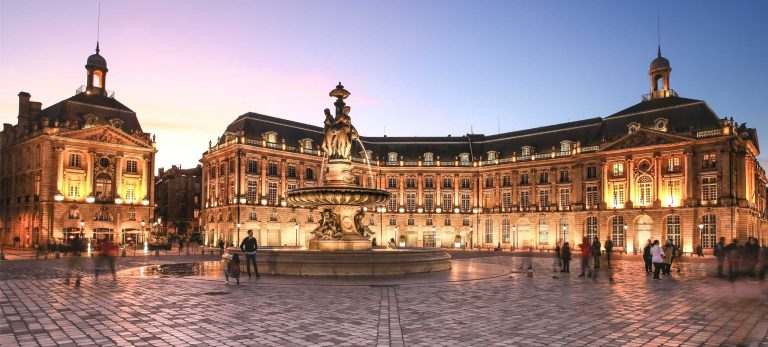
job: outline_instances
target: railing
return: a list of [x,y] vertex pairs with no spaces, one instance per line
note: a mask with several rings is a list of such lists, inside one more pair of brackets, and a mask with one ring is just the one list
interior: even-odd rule
[[716,129],[703,131],[698,131],[696,134],[696,138],[703,138],[710,137],[719,136],[723,135],[723,130],[721,127],[720,129]]
[[[80,87],[76,89],[76,94],[86,93],[85,92],[87,91],[87,86],[85,85],[81,85]],[[114,98],[115,92],[110,90],[105,90],[106,94],[106,96],[110,98]]]
[[581,152],[591,152],[598,151],[600,148],[599,144],[594,146],[584,147],[581,150]]
[[667,90],[662,90],[642,95],[642,100],[644,101],[648,101],[652,99],[658,98],[669,97],[674,96],[675,97],[679,95],[673,89],[669,89]]

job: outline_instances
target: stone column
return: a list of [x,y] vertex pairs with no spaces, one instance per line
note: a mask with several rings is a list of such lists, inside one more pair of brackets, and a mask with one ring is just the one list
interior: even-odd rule
[[632,175],[633,177],[634,162],[629,154],[626,159],[625,170],[626,183],[625,192],[625,201],[624,208],[633,208],[633,188],[634,188]]
[[598,195],[599,193],[598,209],[605,209],[607,204],[606,197],[606,191],[608,179],[608,174],[606,166],[606,159],[601,159],[598,166],[600,173],[598,181]]
[[[261,184],[260,182],[261,189],[261,193],[259,197],[260,198],[267,195],[268,190],[267,177],[267,168],[269,163],[266,157],[262,157],[261,162]],[[321,181],[322,179],[322,171],[316,178]]]
[[685,168],[684,166],[685,174],[685,197],[683,201],[685,201],[685,206],[692,206],[699,205],[695,203],[696,199],[694,191],[694,187],[696,183],[694,177],[694,172],[695,171],[693,164],[693,153],[691,149],[687,149],[684,154],[685,154]]
[[117,195],[123,198],[122,193],[121,195],[122,185],[123,163],[123,156],[120,154],[115,156],[115,185],[114,189]]
[[662,177],[662,168],[661,168],[663,161],[660,153],[654,153],[654,173],[655,171],[654,180],[654,198],[653,207],[657,208],[661,207],[662,203],[660,196],[661,189],[660,188],[663,182]]
[[63,176],[64,170],[64,156],[63,158],[64,148],[62,147],[55,147],[54,150],[56,154],[57,170],[57,181],[56,185],[58,193],[64,194],[63,190],[64,184],[64,180]]

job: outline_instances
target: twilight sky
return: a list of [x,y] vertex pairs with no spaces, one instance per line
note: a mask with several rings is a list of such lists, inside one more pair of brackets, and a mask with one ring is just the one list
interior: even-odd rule
[[[660,16],[662,52],[672,64],[671,86],[683,97],[705,100],[720,117],[728,116],[757,128],[764,145],[768,142],[768,119],[763,102],[768,93],[768,1],[719,2],[701,1],[436,1],[126,1],[106,0],[102,1],[101,52],[108,62],[107,89],[116,91],[116,98],[136,112],[144,130],[158,135],[158,167],[179,164],[186,168],[196,165],[209,140],[215,140],[237,116],[250,111],[322,126],[322,110],[333,105],[327,94],[340,80],[352,94],[348,100],[353,121],[362,135],[419,136],[476,133],[492,134],[611,114],[639,102],[641,94],[649,92],[648,66],[656,53],[657,38],[656,21]],[[18,91],[25,91],[46,107],[71,96],[85,81],[85,61],[95,47],[98,1],[30,1],[0,0],[0,121],[16,124]]]

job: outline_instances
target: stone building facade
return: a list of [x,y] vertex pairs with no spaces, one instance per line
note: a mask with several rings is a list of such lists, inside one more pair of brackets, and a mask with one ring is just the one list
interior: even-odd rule
[[155,179],[155,215],[159,223],[168,233],[188,236],[197,239],[196,234],[200,233],[199,221],[201,201],[201,182],[202,168],[199,164],[196,168],[184,169],[174,165],[169,169],[160,168]]
[[[470,134],[458,137],[363,137],[355,147],[354,172],[358,185],[388,190],[392,196],[384,206],[368,206],[366,220],[380,241],[394,238],[408,246],[532,248],[552,248],[558,242],[580,243],[583,237],[611,238],[619,251],[636,252],[649,239],[671,239],[689,253],[701,244],[707,253],[719,237],[744,239],[749,236],[768,237],[766,218],[766,174],[757,161],[759,150],[756,130],[718,116],[703,101],[679,97],[668,83],[672,67],[660,52],[649,68],[651,89],[641,102],[609,116],[495,135]],[[248,112],[234,120],[217,142],[203,154],[202,224],[208,243],[222,238],[230,244],[251,228],[262,244],[280,246],[305,245],[318,217],[318,211],[290,208],[283,199],[287,190],[318,185],[325,162],[318,145],[323,141],[320,127]]]
[[143,238],[142,229],[152,221],[151,207],[153,203],[155,144],[154,137],[143,131],[134,112],[114,98],[114,94],[106,89],[107,65],[97,46],[96,53],[89,57],[85,66],[87,81],[73,96],[44,109],[25,92],[19,93],[19,109],[17,125],[4,124],[0,137],[0,215],[2,219],[0,241],[3,245],[13,245],[18,238],[20,246],[45,245],[51,243],[65,243],[79,235],[91,241],[106,241],[132,243]]

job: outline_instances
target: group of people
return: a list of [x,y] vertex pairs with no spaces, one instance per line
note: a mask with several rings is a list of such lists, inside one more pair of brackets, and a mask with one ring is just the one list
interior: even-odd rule
[[[261,278],[256,261],[256,254],[258,250],[258,244],[257,240],[253,235],[253,230],[248,230],[248,236],[243,239],[240,244],[240,249],[245,255],[245,259],[247,272],[249,279],[251,276],[251,271],[250,267],[252,263],[253,265],[256,278]],[[241,275],[240,257],[238,253],[234,253],[228,260],[225,260],[224,272],[225,280],[228,284],[230,276],[237,281],[235,282],[239,285],[240,273]],[[220,247],[223,252],[223,241],[219,240]]]
[[[119,245],[106,241],[98,243],[99,255],[93,258],[93,268],[94,276],[97,280],[101,272],[108,268],[112,276],[114,281],[117,281],[116,270],[116,261],[119,251]],[[65,284],[69,285],[71,282],[70,278],[75,278],[75,286],[79,287],[81,283],[81,279],[85,274],[85,263],[82,256],[82,242],[79,237],[75,237],[69,244],[73,252],[72,256],[67,258],[67,268],[65,280]]]
[[[600,260],[603,255],[603,248],[605,251],[604,253],[605,257],[606,265],[610,270],[613,250],[613,242],[609,237],[603,246],[598,237],[594,237],[591,243],[588,237],[584,237],[581,244],[578,245],[581,258],[581,272],[580,277],[586,276],[593,277],[592,268],[596,271],[600,268]],[[561,272],[570,273],[570,262],[572,259],[572,250],[569,242],[564,242],[561,247],[560,243],[557,244],[555,250],[555,271],[558,266]]]
[[651,242],[649,239],[643,250],[643,256],[646,274],[653,274],[653,279],[659,279],[662,274],[666,276],[671,274],[671,265],[674,259],[680,256],[679,248],[675,245],[671,239],[668,239],[662,248],[658,239]]
[[763,279],[766,269],[768,269],[768,246],[760,247],[757,239],[750,236],[744,244],[739,243],[737,239],[733,239],[730,243],[726,245],[724,236],[719,241],[714,248],[714,254],[717,259],[717,275],[724,278],[723,268],[727,260],[728,265],[728,278],[732,280],[740,276]]

